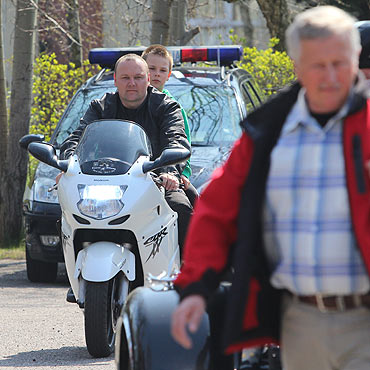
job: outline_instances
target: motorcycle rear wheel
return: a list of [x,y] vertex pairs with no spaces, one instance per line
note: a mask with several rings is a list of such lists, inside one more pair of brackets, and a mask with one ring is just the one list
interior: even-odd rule
[[[96,358],[109,356],[113,352],[115,340],[117,321],[120,314],[123,303],[127,296],[129,288],[128,280],[123,274],[119,274],[107,282],[87,282],[86,287],[85,306],[84,310],[85,318],[85,338],[88,351],[92,356]],[[124,288],[122,295],[119,291]]]

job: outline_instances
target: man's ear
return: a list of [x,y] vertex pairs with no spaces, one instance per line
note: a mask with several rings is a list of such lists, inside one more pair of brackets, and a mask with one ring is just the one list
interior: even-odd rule
[[113,77],[114,81],[114,85],[117,86],[116,83],[116,74],[114,73]]

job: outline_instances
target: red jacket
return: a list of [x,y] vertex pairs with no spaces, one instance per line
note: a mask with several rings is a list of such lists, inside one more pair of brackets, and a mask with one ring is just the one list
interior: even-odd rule
[[[296,84],[277,95],[250,115],[242,124],[244,131],[242,136],[236,143],[226,163],[214,172],[211,182],[200,196],[188,231],[185,247],[183,268],[174,285],[179,292],[181,299],[191,294],[200,294],[207,298],[214,292],[225,269],[231,265],[234,269],[232,284],[227,303],[223,335],[226,352],[232,352],[245,347],[279,341],[280,327],[280,304],[281,292],[271,286],[269,279],[271,274],[264,254],[263,241],[262,211],[271,152],[278,139],[287,115],[295,102],[300,88],[300,84]],[[370,158],[370,101],[366,98],[361,82],[356,85],[348,116],[344,118],[343,145],[347,185],[352,219],[355,236],[366,266],[370,273],[370,179],[366,165]]]

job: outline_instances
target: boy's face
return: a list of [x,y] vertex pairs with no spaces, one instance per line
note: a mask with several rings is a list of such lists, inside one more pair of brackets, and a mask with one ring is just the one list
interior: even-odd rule
[[148,65],[150,77],[150,84],[158,89],[158,90],[162,91],[166,82],[169,78],[171,73],[169,64],[170,64],[168,59],[159,55],[149,54],[147,57],[146,61]]

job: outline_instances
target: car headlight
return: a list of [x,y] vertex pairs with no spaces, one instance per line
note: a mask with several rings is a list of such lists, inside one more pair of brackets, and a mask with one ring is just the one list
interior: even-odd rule
[[77,204],[79,211],[84,215],[91,218],[99,220],[117,215],[122,209],[124,205],[121,200],[127,188],[127,185],[85,185],[79,184],[78,187],[80,198],[80,200]]
[[58,199],[57,192],[56,190],[52,190],[51,192],[47,191],[55,184],[55,179],[52,179],[44,177],[37,177],[34,182],[33,187],[33,200],[36,201],[51,203],[58,203]]

